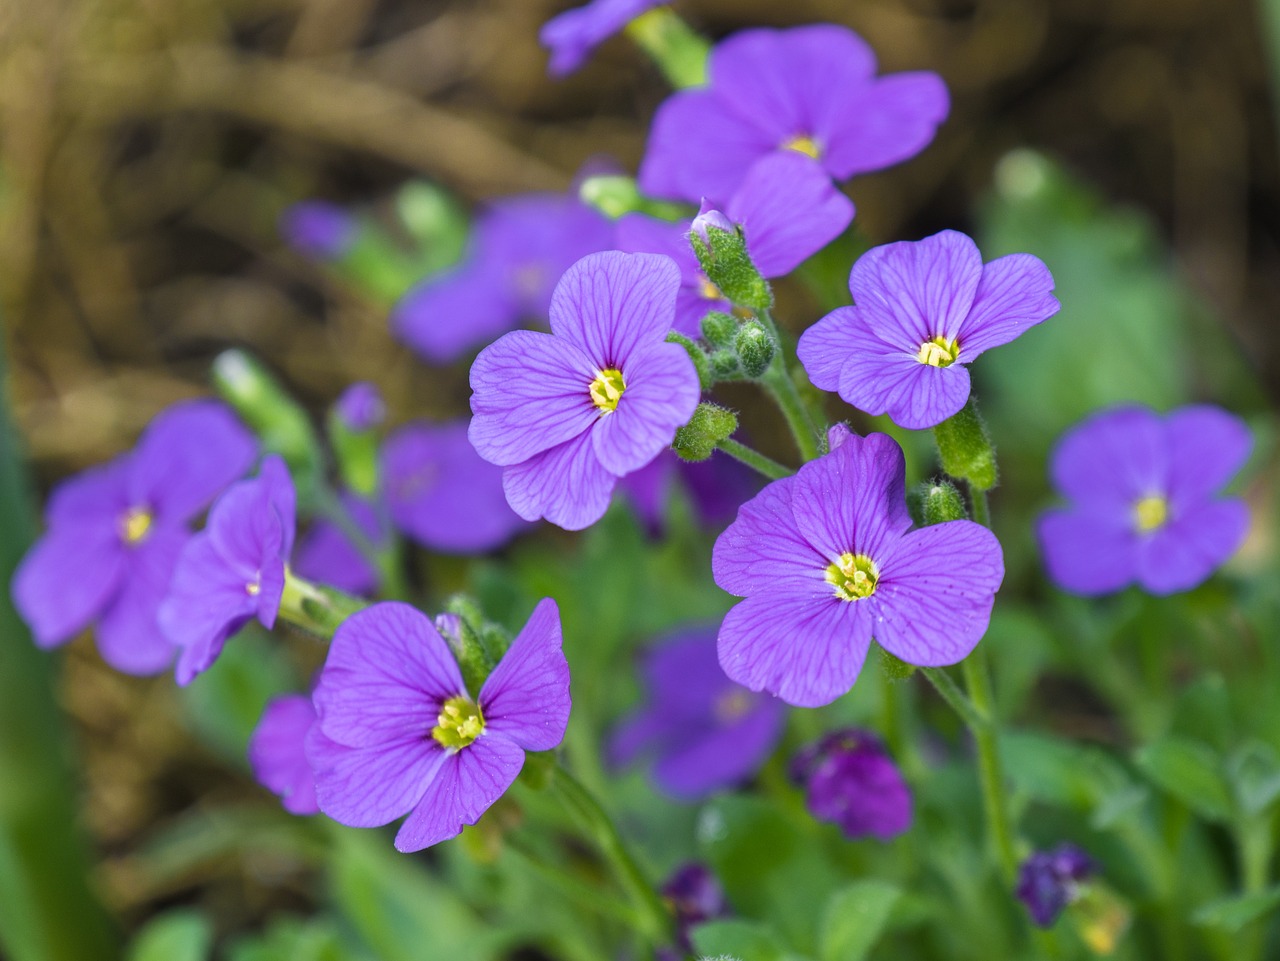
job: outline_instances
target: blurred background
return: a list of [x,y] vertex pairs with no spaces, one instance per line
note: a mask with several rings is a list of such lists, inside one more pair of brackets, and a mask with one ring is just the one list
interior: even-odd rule
[[[551,15],[575,4],[537,0],[8,0],[0,5],[0,296],[10,404],[19,439],[39,488],[126,448],[163,405],[206,390],[210,360],[227,346],[247,346],[318,413],[352,380],[377,380],[397,420],[466,411],[466,368],[431,370],[388,336],[389,297],[373,295],[285,246],[277,222],[288,205],[313,196],[358,208],[398,236],[391,198],[413,177],[439,184],[466,205],[506,193],[567,188],[582,165],[603,155],[634,172],[654,109],[670,91],[658,71],[621,36],[607,43],[581,72],[560,83],[549,79],[536,32]],[[1280,3],[1272,0],[676,0],[673,9],[714,39],[746,26],[833,22],[852,26],[877,49],[883,70],[937,70],[953,90],[953,112],[933,145],[905,166],[851,183],[860,234],[878,243],[954,227],[978,234],[988,258],[1018,248],[1040,253],[1058,276],[1065,309],[1051,333],[1011,349],[985,373],[998,439],[1014,449],[1010,498],[1029,508],[1043,493],[1043,454],[1061,426],[1102,403],[1129,398],[1161,405],[1206,398],[1258,415],[1280,396],[1280,191],[1276,136]],[[289,872],[218,850],[201,859],[177,844],[179,870],[145,861],[139,846],[177,813],[257,793],[247,775],[229,776],[212,750],[172,723],[173,685],[113,675],[82,639],[62,662],[58,698],[75,723],[80,816],[93,840],[101,891],[127,924],[170,904],[202,899],[233,929],[274,907],[307,905],[306,885]],[[813,288],[786,292],[787,322],[797,331],[829,308]],[[1105,738],[1108,728],[1086,708],[1075,727]],[[1025,535],[1012,532],[1009,550],[1031,565]],[[1015,394],[1017,410],[1001,415],[995,402]]]

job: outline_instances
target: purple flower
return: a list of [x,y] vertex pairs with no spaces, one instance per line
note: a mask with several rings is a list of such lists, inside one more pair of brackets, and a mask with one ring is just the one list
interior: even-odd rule
[[1244,501],[1217,495],[1247,459],[1253,441],[1244,422],[1215,406],[1186,406],[1163,416],[1143,407],[1125,406],[1093,415],[1064,434],[1052,456],[1051,473],[1054,485],[1070,505],[1047,512],[1039,520],[1038,535],[1049,576],[1061,589],[1084,595],[1105,594],[1135,582],[1152,594],[1165,595],[1195,588],[1240,547],[1250,518]]
[[710,869],[702,863],[690,862],[680,866],[661,887],[660,893],[664,901],[669,905],[676,922],[676,942],[683,953],[677,954],[669,950],[660,950],[657,957],[674,961],[695,954],[691,940],[691,931],[697,926],[711,920],[728,916],[730,908],[721,885]]
[[525,331],[511,332],[480,353],[471,370],[473,416],[468,437],[483,458],[502,467],[505,496],[515,512],[528,521],[542,517],[568,530],[582,529],[602,517],[618,479],[646,465],[671,443],[676,429],[690,419],[701,395],[697,374],[684,348],[664,341],[672,323],[680,280],[677,266],[665,256],[608,252],[587,256],[571,267],[556,287],[550,310],[552,334]]
[[1032,853],[1020,867],[1015,895],[1025,904],[1034,923],[1041,928],[1051,927],[1068,904],[1078,897],[1080,884],[1095,873],[1095,865],[1088,855],[1075,845],[1064,843],[1051,851]]
[[901,448],[887,435],[872,434],[864,438],[852,435],[834,452],[803,465],[795,476],[773,482],[740,509],[737,518],[715,542],[713,574],[721,588],[747,599],[727,613],[719,633],[719,659],[729,677],[753,690],[767,690],[800,707],[825,705],[851,688],[860,671],[872,638],[902,661],[920,666],[952,665],[968,655],[986,631],[996,592],[1004,576],[1001,546],[988,529],[961,519],[913,531],[905,503],[905,465]]
[[718,663],[714,630],[696,629],[674,634],[654,648],[645,659],[643,671],[649,698],[647,705],[628,718],[610,738],[611,762],[624,765],[643,753],[656,756],[652,777],[663,792],[684,800],[698,800],[715,791],[736,785],[753,775],[770,755],[782,732],[786,711],[778,700],[753,693],[728,680]]
[[470,696],[448,646],[426,615],[403,603],[381,603],[349,617],[337,630],[313,697],[319,718],[307,745],[321,811],[338,822],[355,827],[378,827],[409,813],[394,842],[400,852],[413,852],[457,835],[465,824],[473,824],[506,790],[521,770],[525,751],[549,751],[562,741],[570,712],[569,669],[562,653],[558,610],[552,599],[543,599],[475,699]]
[[354,243],[360,229],[355,219],[346,209],[335,204],[318,200],[309,200],[294,204],[285,211],[279,221],[280,233],[289,245],[304,256],[324,261],[337,260],[344,256]]
[[792,781],[805,788],[808,810],[818,820],[835,824],[851,839],[872,836],[884,841],[908,831],[912,820],[912,795],[900,772],[878,738],[870,732],[851,728],[830,733],[819,741],[801,750],[792,760],[789,771]]
[[171,642],[181,648],[176,670],[177,683],[184,686],[215,662],[228,638],[255,617],[266,628],[273,627],[284,589],[287,562],[292,549],[295,530],[295,491],[287,469],[279,455],[265,457],[258,477],[233,484],[212,507],[205,530],[193,537],[181,552],[168,593],[159,610],[159,624]]
[[247,470],[256,455],[256,442],[223,404],[201,399],[177,404],[155,417],[133,450],[60,484],[51,494],[45,514],[48,529],[19,564],[12,583],[13,602],[42,648],[58,646],[95,621],[97,644],[105,662],[130,674],[150,674],[166,669],[175,653],[156,622],[156,611],[166,591],[176,561],[189,536],[188,523],[215,495]]
[[668,0],[594,0],[584,6],[564,12],[548,21],[539,33],[539,42],[552,52],[547,72],[554,76],[562,77],[577,70],[597,46],[625,27],[630,21]]
[[[299,543],[293,563],[295,571],[305,579],[322,583],[352,594],[368,596],[376,592],[380,582],[380,574],[343,530],[331,520],[320,519],[315,521]],[[353,492],[343,492],[338,499],[351,523],[355,525],[374,546],[383,546],[387,540],[375,506]]]
[[874,52],[856,33],[835,25],[816,25],[783,30],[758,29],[740,32],[720,43],[710,54],[708,87],[678,92],[665,102],[656,115],[639,178],[641,189],[649,195],[698,202],[702,196],[728,197],[755,161],[774,151],[788,151],[814,158],[833,177],[841,180],[894,165],[915,155],[931,141],[937,128],[950,109],[946,86],[936,74],[923,72],[901,73],[877,78]]
[[970,392],[968,365],[986,350],[1009,342],[1058,311],[1052,275],[1039,259],[1029,254],[1012,254],[983,265],[975,243],[965,235],[948,229],[918,242],[899,242],[871,249],[854,264],[849,283],[856,306],[834,310],[803,334],[796,350],[814,386],[837,393],[849,403],[873,415],[887,414],[902,428],[923,429],[935,426],[963,409]]
[[734,223],[723,213],[714,207],[709,201],[703,198],[699,212],[691,223],[689,230],[690,235],[697,235],[705,243],[710,243],[709,229],[713,229],[732,233],[736,229]]
[[381,425],[386,415],[386,406],[378,389],[374,384],[367,382],[357,382],[346,388],[335,403],[334,414],[347,429],[356,433],[366,432]]
[[481,458],[468,440],[466,421],[439,424],[416,423],[402,427],[388,437],[381,452],[382,485],[389,512],[397,527],[415,540],[432,549],[457,554],[479,553],[501,546],[528,525],[507,504],[503,488],[503,471]]
[[291,695],[276,698],[269,702],[251,738],[248,748],[249,763],[255,778],[280,798],[286,811],[298,815],[318,814],[314,778],[305,753],[306,738],[316,719],[316,712],[309,697],[302,695]]
[[561,275],[579,258],[611,246],[614,226],[597,212],[568,194],[530,194],[499,200],[477,218],[468,252],[458,265],[413,287],[398,304],[391,320],[398,336],[430,362],[447,363],[518,325],[523,320],[545,320],[552,292]]
[[714,452],[709,460],[694,463],[683,461],[673,452],[664,452],[644,467],[621,479],[619,489],[633,506],[640,519],[649,531],[655,533],[662,529],[669,500],[676,487],[682,487],[690,497],[697,519],[707,527],[720,527],[732,519],[740,505],[760,490],[759,476],[739,462],[719,452]]
[[783,277],[842,233],[854,216],[854,206],[810,160],[792,153],[768,155],[750,168],[744,181],[724,205],[725,214],[714,211],[724,223],[716,223],[704,212],[689,227],[659,221],[639,213],[627,214],[617,224],[617,244],[621,250],[669,255],[682,271],[675,329],[689,336],[697,336],[700,319],[710,310],[729,311],[733,307],[703,271],[689,241],[689,233],[711,225],[730,230],[741,227],[750,257],[764,278]]

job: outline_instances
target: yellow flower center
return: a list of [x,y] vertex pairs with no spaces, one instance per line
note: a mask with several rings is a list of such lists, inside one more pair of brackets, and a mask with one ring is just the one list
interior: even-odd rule
[[245,588],[246,594],[252,597],[255,597],[259,595],[262,587],[258,581],[246,583]]
[[472,744],[483,732],[485,724],[480,707],[465,696],[456,696],[445,701],[437,718],[437,723],[431,732],[431,737],[448,750],[459,750]]
[[134,545],[146,538],[153,521],[153,515],[144,508],[132,508],[126,512],[121,521],[121,535],[125,543],[129,545]]
[[811,137],[806,135],[798,135],[786,141],[782,145],[783,149],[791,150],[808,156],[818,160],[821,156],[821,149],[817,142]]
[[875,591],[879,576],[878,566],[867,555],[846,553],[828,567],[825,573],[825,580],[834,587],[834,594],[844,601],[854,601],[871,596]]
[[740,689],[733,689],[722,694],[714,703],[713,712],[716,719],[723,724],[727,724],[737,721],[749,713],[752,706],[752,697],[748,691]]
[[599,372],[591,384],[589,389],[591,398],[596,407],[604,414],[616,411],[620,399],[625,391],[626,387],[621,371],[615,368],[609,368]]
[[958,339],[947,340],[944,336],[940,335],[921,345],[917,358],[920,363],[936,367],[944,368],[949,366],[957,360],[960,350]]
[[703,277],[699,291],[701,297],[708,300],[721,300],[725,299],[723,293],[719,287],[713,282],[709,278]]
[[1164,525],[1168,518],[1168,504],[1164,497],[1155,495],[1142,498],[1135,503],[1134,510],[1135,525],[1139,533],[1148,533],[1156,530]]

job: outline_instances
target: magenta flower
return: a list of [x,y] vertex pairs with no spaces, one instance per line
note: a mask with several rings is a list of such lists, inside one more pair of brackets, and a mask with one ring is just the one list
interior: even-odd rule
[[713,556],[714,579],[726,591],[747,598],[727,613],[719,633],[719,661],[730,678],[755,691],[766,690],[799,707],[824,705],[850,689],[858,676],[873,636],[883,648],[907,663],[923,666],[953,665],[969,654],[986,631],[995,594],[1004,576],[1001,546],[990,531],[970,521],[958,520],[913,531],[905,503],[905,462],[899,445],[885,434],[851,435],[832,453],[804,465],[795,476],[773,482],[740,509],[737,518],[716,541]]
[[[336,522],[318,518],[300,540],[293,561],[293,568],[301,578],[331,586],[348,593],[369,596],[376,592],[380,582],[379,572]],[[350,522],[358,528],[374,547],[384,547],[389,541],[374,504],[347,490],[339,495],[339,502]]]
[[215,663],[227,639],[253,618],[269,629],[273,626],[284,589],[286,564],[292,549],[295,531],[295,491],[287,469],[279,455],[265,457],[258,477],[236,483],[223,494],[211,509],[205,530],[193,537],[180,554],[168,593],[159,610],[159,623],[169,640],[181,649],[175,673],[178,684],[184,686]]
[[950,109],[946,86],[935,73],[915,72],[876,77],[875,53],[856,33],[836,25],[816,25],[783,30],[758,29],[741,32],[721,42],[710,54],[708,87],[677,92],[660,107],[652,127],[647,152],[640,169],[639,184],[648,195],[698,202],[702,196],[728,197],[757,159],[776,151],[788,151],[814,158],[836,180],[885,168],[914,156],[929,143]]
[[682,274],[674,328],[689,336],[697,336],[700,319],[710,310],[729,311],[732,306],[703,272],[689,241],[690,229],[705,231],[707,225],[742,229],[751,259],[764,278],[783,277],[842,233],[854,216],[854,204],[833,186],[828,176],[812,161],[795,153],[769,154],[751,167],[742,183],[724,205],[724,211],[704,210],[692,225],[666,223],[635,212],[619,219],[616,244],[625,251],[665,254],[675,260]]
[[874,415],[887,414],[901,427],[926,430],[962,410],[971,391],[967,365],[989,348],[1005,344],[1058,311],[1052,275],[1039,259],[1029,254],[1012,254],[983,265],[975,243],[965,235],[948,229],[918,242],[898,242],[871,249],[854,264],[849,283],[856,306],[834,310],[802,335],[796,351],[814,386],[837,393],[850,404]]
[[671,444],[676,429],[690,419],[701,395],[697,372],[684,348],[664,341],[673,321],[680,272],[668,257],[608,252],[587,256],[571,267],[556,287],[550,310],[552,334],[524,331],[509,333],[480,353],[471,369],[472,412],[469,438],[484,460],[502,466],[506,498],[515,512],[528,521],[542,517],[566,529],[582,529],[602,517],[618,479],[646,465]]
[[847,838],[875,837],[885,842],[910,829],[913,813],[912,794],[896,765],[878,738],[869,731],[851,728],[833,732],[798,752],[788,766],[791,780],[805,789],[807,807],[815,819],[836,824]]
[[315,774],[318,805],[325,814],[348,827],[377,827],[408,814],[394,841],[398,850],[411,853],[457,835],[465,824],[473,824],[506,790],[522,769],[525,751],[549,751],[562,741],[570,712],[569,669],[561,650],[559,615],[553,599],[543,599],[475,699],[468,692],[448,645],[427,616],[404,603],[381,603],[349,617],[337,630],[313,697],[319,718],[308,741],[308,756]]
[[44,514],[48,528],[19,564],[12,583],[12,599],[42,649],[59,646],[96,621],[96,641],[105,662],[129,674],[151,674],[167,668],[175,653],[155,618],[178,556],[190,537],[188,524],[214,496],[248,469],[256,455],[256,441],[223,404],[202,400],[177,404],[155,417],[133,450],[64,482],[53,491]]
[[569,194],[531,194],[506,198],[493,204],[477,218],[467,253],[458,265],[417,285],[398,303],[391,320],[397,336],[431,363],[448,363],[527,320],[545,321],[553,288],[564,272],[581,257],[610,247],[614,230],[610,221]]
[[1149,593],[1163,595],[1188,590],[1203,582],[1240,547],[1248,528],[1249,512],[1243,500],[1219,497],[1219,492],[1246,461],[1253,441],[1244,422],[1217,407],[1187,406],[1162,416],[1140,406],[1121,407],[1096,414],[1072,428],[1059,442],[1050,465],[1054,485],[1070,502],[1068,506],[1047,512],[1039,519],[1038,535],[1049,578],[1066,591],[1086,595],[1110,593],[1135,582]]
[[318,813],[314,778],[305,753],[306,739],[316,719],[316,712],[309,697],[302,695],[289,695],[276,698],[268,703],[248,745],[248,759],[255,778],[279,797],[285,810],[297,815],[310,815]]
[[280,233],[289,246],[304,256],[321,261],[340,260],[351,248],[359,234],[359,226],[352,214],[339,205],[319,200],[309,200],[294,204],[283,213],[279,222]]
[[584,6],[569,10],[547,21],[539,33],[539,42],[552,53],[547,72],[554,76],[562,77],[577,70],[599,45],[624,28],[630,21],[668,0],[594,0]]
[[1035,925],[1044,928],[1051,927],[1065,908],[1079,897],[1081,885],[1096,873],[1094,862],[1082,849],[1070,843],[1063,843],[1051,851],[1034,851],[1019,867],[1016,895],[1025,905]]
[[695,629],[674,634],[649,652],[642,669],[649,703],[629,717],[610,738],[609,756],[614,764],[627,764],[641,755],[654,755],[653,777],[661,791],[679,799],[698,800],[716,791],[734,786],[754,775],[775,747],[785,723],[785,708],[778,700],[749,691],[727,679],[717,660],[715,631]]
[[441,424],[414,423],[398,429],[386,439],[380,455],[383,491],[388,510],[397,528],[428,548],[446,553],[477,554],[503,545],[528,525],[510,508],[504,495],[502,469],[482,459],[468,439],[466,422],[459,421]]

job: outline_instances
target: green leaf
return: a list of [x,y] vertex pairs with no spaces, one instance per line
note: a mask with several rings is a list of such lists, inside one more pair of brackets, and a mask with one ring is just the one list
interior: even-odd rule
[[212,927],[208,920],[198,912],[189,910],[180,910],[164,914],[149,922],[141,931],[128,951],[128,961],[204,961],[208,958],[212,943]]
[[819,961],[861,961],[879,938],[887,925],[891,912],[902,892],[897,886],[881,881],[872,879],[853,883],[834,893],[827,902],[820,936],[819,949]]
[[1143,747],[1134,759],[1137,766],[1153,783],[1181,801],[1203,818],[1213,821],[1226,821],[1231,818],[1233,810],[1232,798],[1217,755],[1206,745],[1192,740],[1174,737],[1168,737]]
[[728,956],[744,961],[780,961],[785,953],[785,949],[771,928],[758,922],[734,919],[713,921],[698,926],[691,932],[691,940],[699,955],[707,957]]
[[1274,748],[1262,741],[1249,741],[1234,753],[1228,761],[1228,773],[1243,811],[1250,815],[1260,814],[1270,808],[1280,796],[1280,758]]
[[1251,923],[1264,917],[1280,907],[1280,885],[1251,894],[1233,896],[1214,901],[1202,906],[1192,914],[1192,921],[1198,925],[1220,928],[1229,933],[1236,933]]

